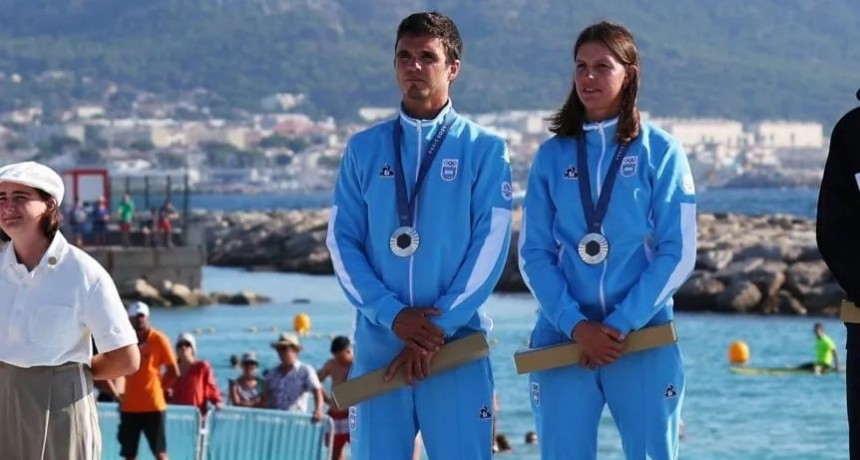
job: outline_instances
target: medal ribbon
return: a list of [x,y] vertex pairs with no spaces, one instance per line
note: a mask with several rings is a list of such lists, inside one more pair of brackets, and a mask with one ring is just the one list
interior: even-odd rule
[[455,117],[455,112],[451,108],[446,115],[434,138],[429,145],[427,150],[421,159],[421,163],[412,196],[408,197],[401,156],[401,140],[403,135],[401,122],[399,118],[393,131],[393,140],[395,152],[395,177],[397,209],[400,226],[411,227],[419,192],[431,165],[441,147],[442,143],[454,121]]
[[623,159],[628,151],[629,143],[619,144],[608,170],[596,207],[593,202],[587,158],[587,149],[584,132],[578,140],[577,161],[580,171],[579,178],[579,187],[581,203],[589,233],[595,233],[602,234],[601,227],[606,214],[617,174]]

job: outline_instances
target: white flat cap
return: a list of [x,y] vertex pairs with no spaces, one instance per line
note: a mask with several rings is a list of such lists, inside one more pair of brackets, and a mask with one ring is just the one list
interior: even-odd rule
[[20,184],[39,189],[47,193],[56,199],[58,207],[61,204],[64,196],[64,184],[63,180],[59,174],[49,167],[40,163],[31,161],[26,161],[7,165],[0,168],[0,183],[7,182]]

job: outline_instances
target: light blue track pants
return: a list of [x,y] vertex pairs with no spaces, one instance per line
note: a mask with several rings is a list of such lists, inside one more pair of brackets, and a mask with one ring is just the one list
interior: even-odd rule
[[542,460],[593,460],[597,458],[597,431],[603,407],[607,404],[620,433],[626,460],[674,460],[678,458],[678,437],[685,382],[680,348],[676,344],[622,356],[616,363],[593,370],[572,366],[531,374],[529,385],[533,412],[535,417]]
[[430,460],[488,460],[492,459],[493,380],[489,358],[483,358],[432,377],[415,385],[412,389],[405,388],[379,396],[350,409],[351,455],[352,460],[411,460],[416,434],[421,431],[425,447]]

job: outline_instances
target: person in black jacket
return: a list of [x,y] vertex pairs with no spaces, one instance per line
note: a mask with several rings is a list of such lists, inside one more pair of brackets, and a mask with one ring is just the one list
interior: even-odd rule
[[[845,114],[833,129],[829,152],[820,189],[817,213],[817,244],[824,260],[839,284],[846,291],[847,299],[860,307],[860,106]],[[860,324],[847,322],[847,404],[849,431],[850,459],[860,460]]]

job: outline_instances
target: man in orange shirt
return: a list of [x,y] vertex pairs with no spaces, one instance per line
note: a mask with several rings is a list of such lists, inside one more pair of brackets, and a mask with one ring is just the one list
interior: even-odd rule
[[[167,404],[165,399],[164,388],[170,388],[179,374],[178,364],[169,340],[163,333],[151,327],[149,306],[142,302],[136,302],[129,307],[128,315],[138,337],[141,359],[140,369],[126,378],[125,393],[120,396],[120,422],[118,436],[121,447],[120,455],[128,460],[135,460],[137,456],[140,433],[144,433],[154,456],[159,460],[167,460],[165,430]],[[162,366],[166,370],[162,376]]]

